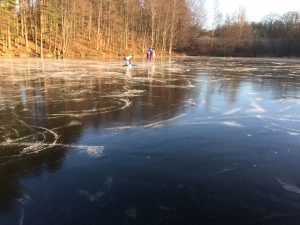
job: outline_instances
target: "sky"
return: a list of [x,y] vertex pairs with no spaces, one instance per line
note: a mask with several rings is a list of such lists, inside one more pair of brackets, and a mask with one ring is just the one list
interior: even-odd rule
[[[261,20],[264,16],[272,13],[276,13],[281,15],[289,11],[300,11],[300,0],[219,0],[220,7],[219,8],[224,17],[227,14],[231,14],[237,10],[241,6],[246,9],[247,14],[247,18],[249,21],[253,21],[257,22]],[[206,2],[207,8],[209,12],[208,17],[208,23],[209,23],[213,9],[214,0],[207,0]]]

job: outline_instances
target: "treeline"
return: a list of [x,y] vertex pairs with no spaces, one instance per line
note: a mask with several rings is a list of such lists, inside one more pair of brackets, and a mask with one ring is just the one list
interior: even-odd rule
[[171,54],[175,51],[199,55],[228,56],[300,56],[300,12],[289,12],[281,16],[277,15],[267,15],[261,23],[250,23],[247,18],[245,9],[241,8],[233,15],[229,15],[224,19],[218,7],[218,0],[214,0],[214,9],[211,28],[203,29],[206,17],[205,0],[0,0],[0,55],[20,55],[66,57],[79,57],[107,55],[144,54],[147,48],[151,47],[155,49],[158,54]]
[[137,54],[143,52],[149,47],[155,48],[158,52],[171,55],[173,50],[179,50],[189,48],[196,34],[200,32],[202,14],[197,10],[202,8],[202,0],[198,0],[196,5],[192,1],[180,0],[0,0],[0,54],[7,55],[16,52],[43,57],[45,54],[59,57],[70,56],[79,56],[110,54],[122,54],[136,52]]
[[264,17],[263,21],[258,23],[251,23],[246,20],[246,11],[241,9],[233,15],[229,16],[223,22],[220,18],[221,14],[215,12],[215,27],[208,32],[203,36],[199,38],[197,44],[194,49],[197,54],[219,56],[246,56],[253,57],[262,56],[283,57],[300,56],[300,12],[288,12],[281,16],[273,14]]

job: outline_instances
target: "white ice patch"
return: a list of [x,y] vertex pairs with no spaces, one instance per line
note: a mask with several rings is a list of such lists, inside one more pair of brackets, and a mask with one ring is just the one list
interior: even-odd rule
[[69,101],[78,102],[76,103],[81,102],[82,102],[86,99],[82,98],[74,98]]
[[187,86],[189,88],[194,88],[196,86],[194,85],[193,85],[189,80]]
[[184,114],[180,115],[176,117],[165,120],[164,120],[157,122],[142,126],[145,128],[152,127],[160,127],[164,124],[166,124],[177,119],[185,116],[187,114]]
[[145,90],[130,90],[126,91],[126,92],[114,95],[104,96],[105,97],[133,97],[140,96],[143,92],[144,94]]
[[236,170],[240,168],[238,167],[232,167],[234,168],[230,168],[224,169],[220,171],[210,175],[208,176],[218,176],[223,175]]
[[263,113],[267,110],[264,109],[255,102],[253,101],[251,101],[251,106],[253,107],[246,112],[255,113]]
[[175,85],[165,85],[165,87],[170,88],[179,88],[186,89],[196,87],[190,84],[185,85],[187,86]]
[[120,99],[120,101],[122,101],[126,104],[120,109],[124,110],[123,109],[127,108],[132,104],[129,99]]
[[91,192],[84,190],[79,190],[81,189],[77,190],[78,193],[85,197],[87,197],[85,198],[92,202],[95,202],[101,198],[104,194],[101,190],[97,191],[95,194],[89,193]]
[[85,146],[84,150],[90,159],[91,158],[99,158],[103,156],[104,148],[104,146]]
[[[20,121],[22,123],[27,127],[29,127],[32,129],[37,129],[37,133],[26,136],[20,137],[13,139],[7,138],[7,140],[1,143],[0,144],[2,146],[21,146],[25,147],[23,149],[18,156],[22,155],[26,155],[35,154],[47,149],[50,148],[54,147],[56,145],[59,138],[58,134],[56,133],[52,130],[46,128],[34,126],[30,126],[25,123],[26,122]],[[33,137],[37,137],[39,136],[44,139],[43,140],[35,142],[19,142]],[[49,139],[49,134],[53,138],[51,143],[47,143],[45,142]]]
[[289,132],[287,133],[291,136],[300,136],[300,134],[295,132]]
[[81,122],[75,120],[71,121],[68,125],[69,126],[80,126],[81,124]]
[[285,108],[280,110],[279,112],[283,112],[287,111],[291,109],[291,106],[289,106]]
[[254,96],[255,95],[257,95],[257,93],[253,92],[246,92],[246,94]]
[[236,108],[234,109],[233,109],[224,113],[223,115],[228,116],[226,115],[231,115],[241,111],[241,108]]
[[277,62],[271,62],[275,65],[281,65],[279,66],[285,65],[285,63]]
[[293,193],[300,194],[300,188],[297,186],[292,182],[288,179],[283,179],[277,178],[278,183],[279,182],[283,189],[285,189],[285,190]]
[[184,102],[188,105],[196,105],[195,101],[193,100],[195,99],[188,99],[188,100]]
[[167,71],[174,72],[182,72],[183,70],[184,69],[173,67],[175,68],[166,68]]
[[105,184],[108,190],[111,190],[112,185],[113,181],[113,178],[110,176],[108,176],[105,181]]
[[117,127],[113,127],[105,128],[105,130],[109,130],[120,131],[127,130],[131,129],[138,128],[137,126],[121,126]]
[[244,127],[244,126],[234,121],[226,121],[221,124],[224,124],[225,126],[234,127],[240,128]]
[[20,155],[24,155],[28,154],[37,153],[43,150],[49,146],[44,144],[46,143],[38,142],[34,142],[36,143],[32,143],[31,146],[25,147],[20,153]]
[[125,214],[128,216],[132,219],[136,219],[138,214],[136,208],[131,207],[125,210]]

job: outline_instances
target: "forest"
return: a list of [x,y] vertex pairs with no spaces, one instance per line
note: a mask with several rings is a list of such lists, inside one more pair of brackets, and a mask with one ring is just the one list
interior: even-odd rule
[[287,57],[300,56],[300,12],[288,12],[283,15],[266,15],[261,22],[248,22],[246,9],[240,8],[232,15],[223,15],[219,10],[218,0],[214,0],[213,18],[208,27],[207,10],[205,6],[205,0],[0,0],[0,56],[19,56],[54,57],[61,58],[68,57],[123,56],[127,54],[136,55],[143,55],[149,47],[154,48],[159,55],[185,54],[190,55],[231,56],[245,56],[249,57],[266,56]]

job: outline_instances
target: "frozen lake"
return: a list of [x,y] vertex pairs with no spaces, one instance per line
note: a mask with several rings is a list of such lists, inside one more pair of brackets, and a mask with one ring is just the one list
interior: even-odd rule
[[250,224],[295,225],[300,223],[300,60],[253,59],[191,58],[187,57],[152,63],[136,62],[137,67],[123,68],[121,62],[112,61],[102,62],[87,60],[0,59],[0,225],[67,225],[92,225],[96,224],[113,225],[173,225],[224,224],[233,225]]

